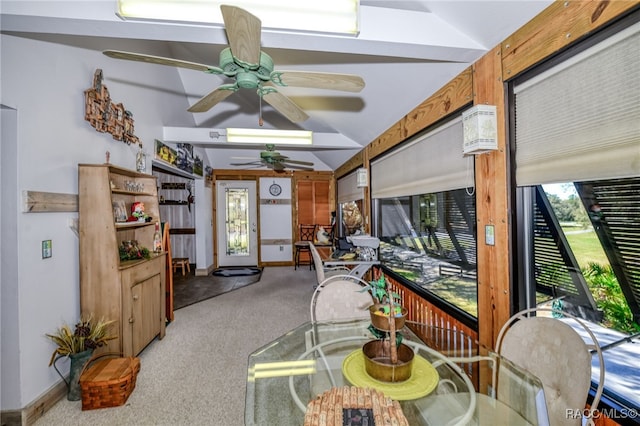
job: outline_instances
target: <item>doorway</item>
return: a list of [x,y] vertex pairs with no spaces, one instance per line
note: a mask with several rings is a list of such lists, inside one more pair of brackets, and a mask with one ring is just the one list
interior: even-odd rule
[[217,238],[218,266],[257,266],[258,262],[257,209],[256,202],[256,181],[225,181],[216,181]]

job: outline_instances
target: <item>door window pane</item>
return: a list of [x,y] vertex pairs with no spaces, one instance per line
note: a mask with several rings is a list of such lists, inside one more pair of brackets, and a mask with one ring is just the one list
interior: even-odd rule
[[225,195],[226,216],[227,220],[226,225],[226,251],[227,255],[236,256],[250,256],[249,231],[249,213],[248,209],[249,203],[249,193],[248,189],[242,188],[226,188]]

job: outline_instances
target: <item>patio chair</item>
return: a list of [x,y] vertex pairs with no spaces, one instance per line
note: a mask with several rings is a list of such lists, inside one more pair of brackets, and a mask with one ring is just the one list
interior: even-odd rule
[[309,248],[313,262],[316,272],[317,283],[314,285],[314,289],[327,278],[338,275],[345,275],[349,273],[350,269],[345,266],[340,266],[328,268],[324,266],[323,262],[317,249],[313,243],[309,243]]
[[368,308],[375,303],[371,294],[367,291],[362,291],[364,287],[368,285],[365,281],[353,276],[346,276],[342,275],[323,280],[316,288],[311,299],[310,308],[311,322],[324,321],[332,321],[349,320],[361,318],[367,318],[370,316]]
[[[599,362],[599,382],[586,419],[589,424],[593,424],[593,411],[597,408],[602,394],[605,377],[605,366],[600,346],[594,334],[583,321],[568,313],[540,307],[523,310],[510,318],[499,332],[496,344],[496,351],[502,356],[538,377],[542,383],[544,391],[544,398],[549,425],[580,425],[582,420],[579,416],[568,415],[572,410],[575,414],[584,412],[591,384],[592,354],[596,352]],[[549,316],[531,315],[545,312],[568,318],[574,324],[583,329],[592,344],[587,344],[581,335],[566,321]],[[500,381],[498,377],[497,387],[500,400]],[[545,422],[538,415],[539,424]]]

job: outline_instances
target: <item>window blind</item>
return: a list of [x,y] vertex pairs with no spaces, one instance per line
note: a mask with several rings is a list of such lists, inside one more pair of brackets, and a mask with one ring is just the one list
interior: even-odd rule
[[473,186],[474,178],[473,169],[474,165],[473,156],[464,157],[462,152],[463,140],[462,120],[459,116],[434,130],[417,136],[398,149],[371,163],[371,184],[372,198],[387,198],[445,191]]
[[337,181],[337,185],[338,195],[337,194],[338,202],[341,204],[357,200],[364,199],[364,192],[363,188],[358,188],[357,185],[356,170],[354,172],[345,176],[341,178]]
[[594,180],[640,176],[640,24],[635,24],[553,68],[515,87],[516,133],[516,184],[522,186],[559,182]]

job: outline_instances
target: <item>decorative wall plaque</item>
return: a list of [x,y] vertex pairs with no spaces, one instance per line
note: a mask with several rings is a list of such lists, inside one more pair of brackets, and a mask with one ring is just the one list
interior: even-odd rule
[[85,120],[99,132],[110,133],[115,140],[122,141],[129,145],[133,143],[141,144],[138,137],[134,135],[134,127],[132,113],[126,110],[122,103],[115,104],[111,100],[109,92],[107,88],[103,83],[103,74],[101,69],[97,69],[94,74],[93,87],[89,89],[85,90]]

